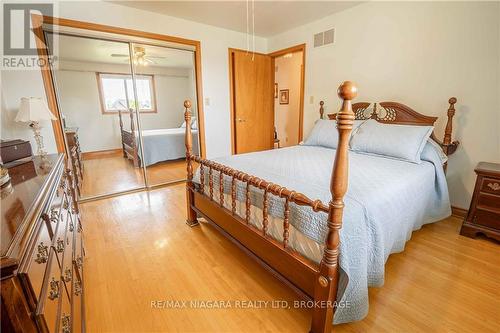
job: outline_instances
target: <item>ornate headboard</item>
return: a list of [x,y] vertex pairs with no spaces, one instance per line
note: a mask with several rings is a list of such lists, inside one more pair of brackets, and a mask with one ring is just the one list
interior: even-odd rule
[[[408,125],[434,126],[434,124],[438,118],[421,114],[403,104],[395,102],[384,102],[376,103],[360,102],[352,104],[352,108],[355,115],[356,120],[374,119],[382,123]],[[433,132],[431,138],[437,142],[442,148],[446,155],[450,155],[455,152],[460,142],[451,140],[453,117],[455,113],[455,108],[454,106],[457,100],[454,96],[449,99],[449,107],[447,113],[447,122],[443,141],[439,141]],[[321,119],[324,119],[324,102],[320,100],[320,106],[319,111]],[[336,113],[332,114],[328,114],[328,118],[332,120],[336,120]],[[373,107],[369,107],[373,104]]]

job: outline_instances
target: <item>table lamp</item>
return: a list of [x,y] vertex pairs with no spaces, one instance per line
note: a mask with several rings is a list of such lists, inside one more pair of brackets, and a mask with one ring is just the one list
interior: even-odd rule
[[16,122],[28,122],[31,129],[33,130],[35,139],[37,146],[37,155],[41,156],[43,160],[46,157],[47,153],[44,148],[43,138],[41,135],[41,130],[42,126],[40,124],[41,121],[55,120],[57,119],[52,113],[48,107],[46,102],[42,98],[36,97],[22,97],[21,100],[18,112],[15,119]]

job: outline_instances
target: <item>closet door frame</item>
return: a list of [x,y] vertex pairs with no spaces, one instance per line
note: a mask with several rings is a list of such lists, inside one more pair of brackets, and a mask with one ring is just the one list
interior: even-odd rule
[[[72,34],[78,36],[80,31],[89,32],[81,37],[92,37],[103,39],[114,40],[129,43],[129,50],[133,43],[139,43],[157,46],[180,48],[193,51],[194,57],[195,84],[200,154],[202,158],[206,158],[205,134],[201,66],[201,45],[200,41],[124,28],[48,16],[44,16],[37,14],[32,14],[31,19],[41,66],[42,78],[49,108],[56,119],[52,123],[55,139],[58,152],[68,154],[68,145],[66,141],[59,108],[52,70],[49,61],[49,52],[45,37],[46,32],[56,33],[60,30],[71,29],[78,31]],[[90,200],[98,199],[130,192],[134,192],[180,182],[185,180],[150,186],[147,182],[145,167],[143,165],[145,183],[145,187],[114,194],[107,194],[87,199]],[[142,137],[140,134],[140,149],[144,157]],[[139,131],[140,129],[140,119],[136,112]]]

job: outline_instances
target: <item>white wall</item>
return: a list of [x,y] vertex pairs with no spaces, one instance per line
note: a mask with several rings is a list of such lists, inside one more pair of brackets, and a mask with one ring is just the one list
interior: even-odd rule
[[[301,73],[302,61],[302,52],[294,52],[291,57],[279,57],[275,59],[275,65],[276,69],[275,76],[275,83],[278,83],[278,98],[275,99],[275,125],[280,141],[280,146],[285,147],[299,144],[299,126]],[[280,104],[279,91],[285,89],[289,89],[289,104]]]
[[[135,9],[106,2],[96,1],[69,1],[65,2],[58,2],[57,16],[65,18],[163,34],[197,40],[201,42],[203,97],[209,100],[209,105],[204,105],[205,123],[205,133],[207,156],[212,157],[227,155],[231,153],[230,144],[229,86],[228,61],[228,47],[246,49],[246,35],[241,33],[182,19]],[[32,80],[27,87],[23,82],[24,74],[17,72],[10,78],[19,83],[19,93],[23,96],[44,96],[41,79],[37,80]],[[267,40],[256,36],[256,52],[265,52],[267,48]],[[15,96],[8,96],[14,89],[8,89],[8,93],[2,88],[4,95],[9,101],[15,99]],[[8,107],[15,108],[11,102]],[[8,80],[4,84],[12,84]],[[15,75],[19,75],[16,79]]]
[[[37,146],[32,132],[27,123],[18,123],[14,122],[22,96],[23,97],[45,97],[45,92],[40,71],[31,70],[23,71],[1,70],[1,131],[0,136],[2,140],[17,139],[29,140],[33,151],[33,155],[37,153]],[[45,150],[49,153],[53,153],[57,152],[53,129],[50,121],[44,121],[39,124],[42,126],[41,134],[44,140]]]
[[[325,99],[327,112],[334,112],[341,106],[336,94],[337,86],[344,80],[355,80],[359,89],[358,101],[399,101],[412,107],[423,114],[440,116],[435,128],[440,138],[444,130],[448,98],[455,95],[458,99],[457,111],[454,123],[454,138],[461,141],[460,149],[450,158],[448,177],[452,205],[468,209],[475,179],[474,168],[478,161],[500,162],[500,102],[499,98],[500,20],[500,4],[496,2],[369,2],[278,35],[268,40],[269,52],[306,42],[305,114],[304,135],[308,134],[318,116],[318,101]],[[335,45],[313,48],[313,34],[329,29],[336,28]],[[314,104],[309,104],[310,96],[314,96]]]

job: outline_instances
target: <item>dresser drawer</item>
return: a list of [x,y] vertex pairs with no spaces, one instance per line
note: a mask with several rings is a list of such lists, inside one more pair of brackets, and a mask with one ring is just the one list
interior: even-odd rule
[[52,242],[46,222],[42,220],[40,222],[40,226],[37,238],[26,273],[26,278],[22,280],[27,284],[27,290],[31,290],[33,298],[36,304],[40,299],[41,292],[45,274],[51,251],[51,242]]
[[67,236],[68,222],[70,214],[66,209],[62,208],[59,217],[59,221],[56,235],[54,236],[54,240],[53,245],[56,251],[57,255],[58,263],[62,269],[63,263],[63,257],[65,253],[65,250],[67,246]]
[[74,234],[74,261],[79,270],[79,275],[82,276],[83,262],[84,257],[83,242],[83,234],[80,222],[79,222],[78,218],[73,219],[76,220]]
[[491,211],[480,209],[482,208],[478,207],[475,213],[474,219],[474,223],[487,227],[494,229],[500,229],[500,213],[496,213]]
[[63,294],[61,302],[61,307],[58,318],[58,323],[57,332],[64,333],[68,333],[72,332],[71,328],[72,324],[71,307],[71,303],[69,299],[67,294]]
[[64,215],[68,213],[64,210],[68,205],[68,196],[63,192],[62,194],[55,197],[50,209],[48,213],[50,219],[51,233],[55,234],[57,226],[60,221],[64,219]]
[[500,196],[500,181],[499,179],[495,179],[483,177],[482,180],[480,191],[483,192],[488,193],[495,194]]
[[73,233],[69,229],[69,222],[72,217],[68,216],[68,221],[66,224],[67,228],[65,236],[65,247],[63,255],[62,268],[61,266],[62,272],[62,280],[64,281],[68,295],[71,295],[71,287],[73,271],[72,267],[73,259]]
[[477,207],[479,208],[483,208],[486,210],[496,211],[500,216],[500,196],[491,194],[481,193],[480,193],[478,197]]
[[73,325],[73,332],[77,333],[78,332],[84,332],[83,325],[83,300],[82,302],[83,294],[83,285],[82,280],[83,276],[80,276],[76,267],[75,266],[72,285],[72,303],[73,307],[72,311]]
[[36,313],[39,324],[50,332],[56,332],[57,318],[58,310],[61,299],[67,296],[61,281],[61,272],[56,259],[56,254],[53,248],[50,252],[49,266],[45,280],[42,292],[43,295],[37,308]]

